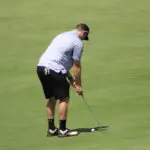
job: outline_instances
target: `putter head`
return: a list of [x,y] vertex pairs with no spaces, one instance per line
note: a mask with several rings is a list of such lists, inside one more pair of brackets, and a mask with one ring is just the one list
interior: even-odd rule
[[95,131],[101,131],[102,132],[108,130],[109,126],[96,126],[98,127],[94,127]]
[[86,128],[81,128],[73,129],[79,132],[80,133],[94,132],[102,132],[107,131],[109,126],[96,126],[98,127]]

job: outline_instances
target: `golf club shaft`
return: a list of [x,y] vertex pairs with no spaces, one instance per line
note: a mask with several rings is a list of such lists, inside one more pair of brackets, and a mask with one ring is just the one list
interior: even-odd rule
[[[93,120],[94,119],[98,126],[100,126],[100,124],[96,117],[95,116],[92,110],[91,110],[84,97],[84,95],[81,95],[84,102],[87,108],[92,116]],[[73,77],[69,71],[67,74],[67,79],[71,85],[75,88],[75,81]]]
[[100,125],[100,124],[96,117],[95,116],[93,112],[86,101],[84,96],[82,94],[82,98],[87,108],[92,116],[92,117],[97,124],[99,127]]

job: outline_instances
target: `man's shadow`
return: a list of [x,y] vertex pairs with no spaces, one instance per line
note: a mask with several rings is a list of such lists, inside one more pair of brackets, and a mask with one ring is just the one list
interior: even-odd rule
[[109,126],[108,125],[106,126],[100,126],[89,128],[79,128],[73,129],[79,132],[80,133],[94,132],[100,131],[98,132],[103,132],[108,130]]

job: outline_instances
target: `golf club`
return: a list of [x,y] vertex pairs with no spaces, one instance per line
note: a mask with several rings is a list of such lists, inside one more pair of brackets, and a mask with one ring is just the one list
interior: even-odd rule
[[[90,130],[91,132],[98,131],[99,131],[101,127],[100,128],[100,124],[98,120],[95,116],[93,112],[89,106],[86,100],[85,99],[84,95],[81,95],[83,102],[84,100],[85,106],[86,106],[94,121],[97,123],[98,127],[92,128]],[[76,83],[75,85],[75,81],[73,77],[69,71],[67,74],[67,80],[75,89]]]

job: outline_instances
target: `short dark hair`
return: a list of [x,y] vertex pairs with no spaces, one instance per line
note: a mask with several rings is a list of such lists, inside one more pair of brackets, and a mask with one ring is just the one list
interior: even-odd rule
[[75,28],[77,29],[81,29],[89,32],[90,30],[90,28],[88,27],[89,26],[83,23],[79,23],[81,24],[77,24]]

